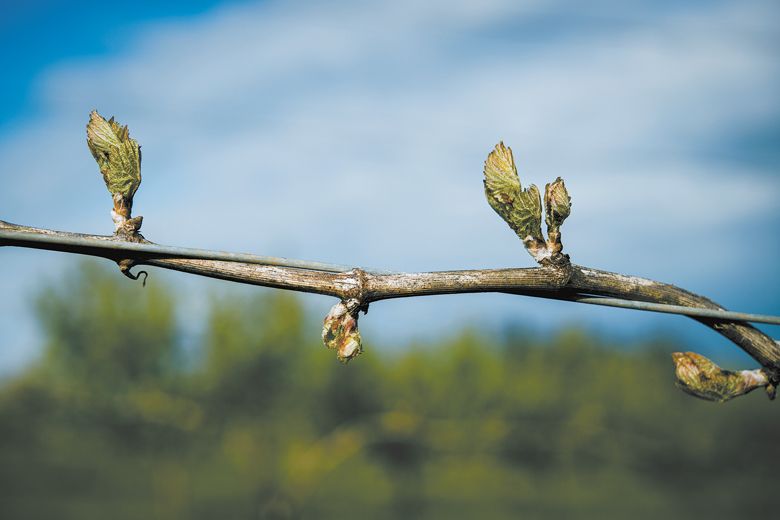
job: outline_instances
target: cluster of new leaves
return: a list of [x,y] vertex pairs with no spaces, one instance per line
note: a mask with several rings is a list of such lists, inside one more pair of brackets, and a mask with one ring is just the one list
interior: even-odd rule
[[560,227],[569,215],[571,208],[571,201],[563,181],[560,177],[545,187],[545,220],[548,230],[548,238],[546,242],[541,230],[542,212],[542,203],[539,189],[533,184],[526,188],[522,188],[511,149],[500,142],[489,155],[484,165],[484,187],[489,204],[519,237],[536,261],[546,262],[560,255],[562,248],[560,237]]

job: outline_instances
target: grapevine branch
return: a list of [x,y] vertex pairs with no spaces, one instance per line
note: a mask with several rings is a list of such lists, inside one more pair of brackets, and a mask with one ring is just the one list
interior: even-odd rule
[[[86,235],[21,226],[0,221],[0,246],[15,246],[69,252],[105,258],[116,262],[124,274],[135,279],[131,267],[147,265],[242,283],[334,296],[340,299],[324,320],[323,341],[345,362],[362,353],[362,341],[357,327],[359,311],[366,312],[370,303],[393,298],[459,293],[496,292],[686,314],[731,340],[761,364],[760,369],[735,372],[723,369],[696,353],[673,353],[678,386],[688,393],[707,400],[724,401],[763,387],[772,399],[780,377],[780,345],[744,320],[777,322],[777,318],[729,313],[712,301],[675,286],[646,279],[574,265],[563,251],[561,226],[570,213],[571,201],[562,178],[545,186],[543,208],[541,194],[535,185],[522,189],[511,150],[500,143],[489,155],[484,168],[485,193],[491,206],[516,233],[540,267],[407,273],[383,272],[298,260],[160,246],[148,241],[139,233],[143,217],[131,217],[133,197],[140,183],[140,147],[123,126],[92,111],[87,129],[88,145],[99,166],[114,203],[111,213],[116,232],[111,236]],[[540,231],[543,211],[547,237]]]

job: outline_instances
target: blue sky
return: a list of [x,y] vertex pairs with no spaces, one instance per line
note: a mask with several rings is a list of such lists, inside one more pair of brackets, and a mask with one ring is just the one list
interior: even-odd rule
[[175,1],[159,2],[144,0],[124,3],[90,2],[68,2],[44,0],[30,0],[23,2],[5,1],[1,3],[0,32],[0,45],[7,50],[0,55],[0,66],[6,72],[0,86],[0,121],[4,128],[31,113],[36,107],[35,91],[32,87],[42,70],[59,61],[74,58],[108,56],[123,49],[127,38],[131,38],[137,25],[153,20],[159,23],[198,15],[226,2],[212,1]]
[[[514,148],[522,182],[541,185],[561,175],[573,196],[573,214],[564,227],[564,245],[576,263],[673,282],[738,310],[779,313],[777,268],[780,179],[780,77],[778,7],[775,2],[602,2],[588,3],[490,1],[344,2],[135,2],[131,4],[35,2],[3,6],[0,27],[4,79],[0,84],[0,219],[36,226],[96,233],[110,233],[109,200],[84,141],[84,125],[92,107],[127,124],[144,149],[144,180],[134,210],[145,217],[143,234],[159,243],[234,250],[402,270],[527,266],[532,264],[519,242],[486,204],[481,187],[481,162],[499,138]],[[626,338],[660,334],[683,337],[700,350],[732,351],[726,342],[697,324],[679,318],[496,295],[470,295],[379,303],[360,323],[368,338],[387,345],[443,334],[465,323],[497,328],[514,323],[543,331],[574,323]],[[0,255],[0,371],[11,371],[32,360],[41,349],[28,298],[44,281],[56,279],[78,260],[64,255],[11,249]],[[195,317],[223,284],[156,272],[151,276],[176,284]],[[325,314],[333,301],[315,296],[305,300],[315,313]]]

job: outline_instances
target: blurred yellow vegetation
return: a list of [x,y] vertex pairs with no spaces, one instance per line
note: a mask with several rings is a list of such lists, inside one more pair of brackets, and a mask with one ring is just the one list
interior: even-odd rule
[[657,342],[623,348],[574,329],[547,338],[523,332],[464,331],[430,345],[390,349],[375,345],[348,367],[337,363],[318,342],[319,319],[308,317],[297,299],[283,292],[261,291],[251,298],[241,291],[213,299],[200,335],[185,348],[179,326],[184,317],[174,296],[157,277],[145,289],[91,263],[81,269],[41,292],[36,306],[45,341],[45,356],[26,372],[5,381],[0,393],[0,497],[6,518],[386,518],[559,517],[620,518],[759,517],[774,508],[774,478],[780,449],[771,433],[780,429],[780,414],[758,393],[724,405],[691,399],[675,388],[669,353],[680,346]]

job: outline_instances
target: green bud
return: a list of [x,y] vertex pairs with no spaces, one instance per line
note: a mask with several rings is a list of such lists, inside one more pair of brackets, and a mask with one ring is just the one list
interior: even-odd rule
[[545,205],[546,213],[545,220],[548,228],[557,228],[561,226],[566,218],[570,215],[571,209],[571,199],[568,193],[563,180],[559,176],[554,182],[546,185],[545,190]]
[[676,367],[677,386],[687,393],[705,400],[723,402],[747,393],[757,388],[770,386],[767,376],[761,369],[753,370],[745,370],[737,372],[723,369],[707,358],[693,352],[674,352],[672,357]]

